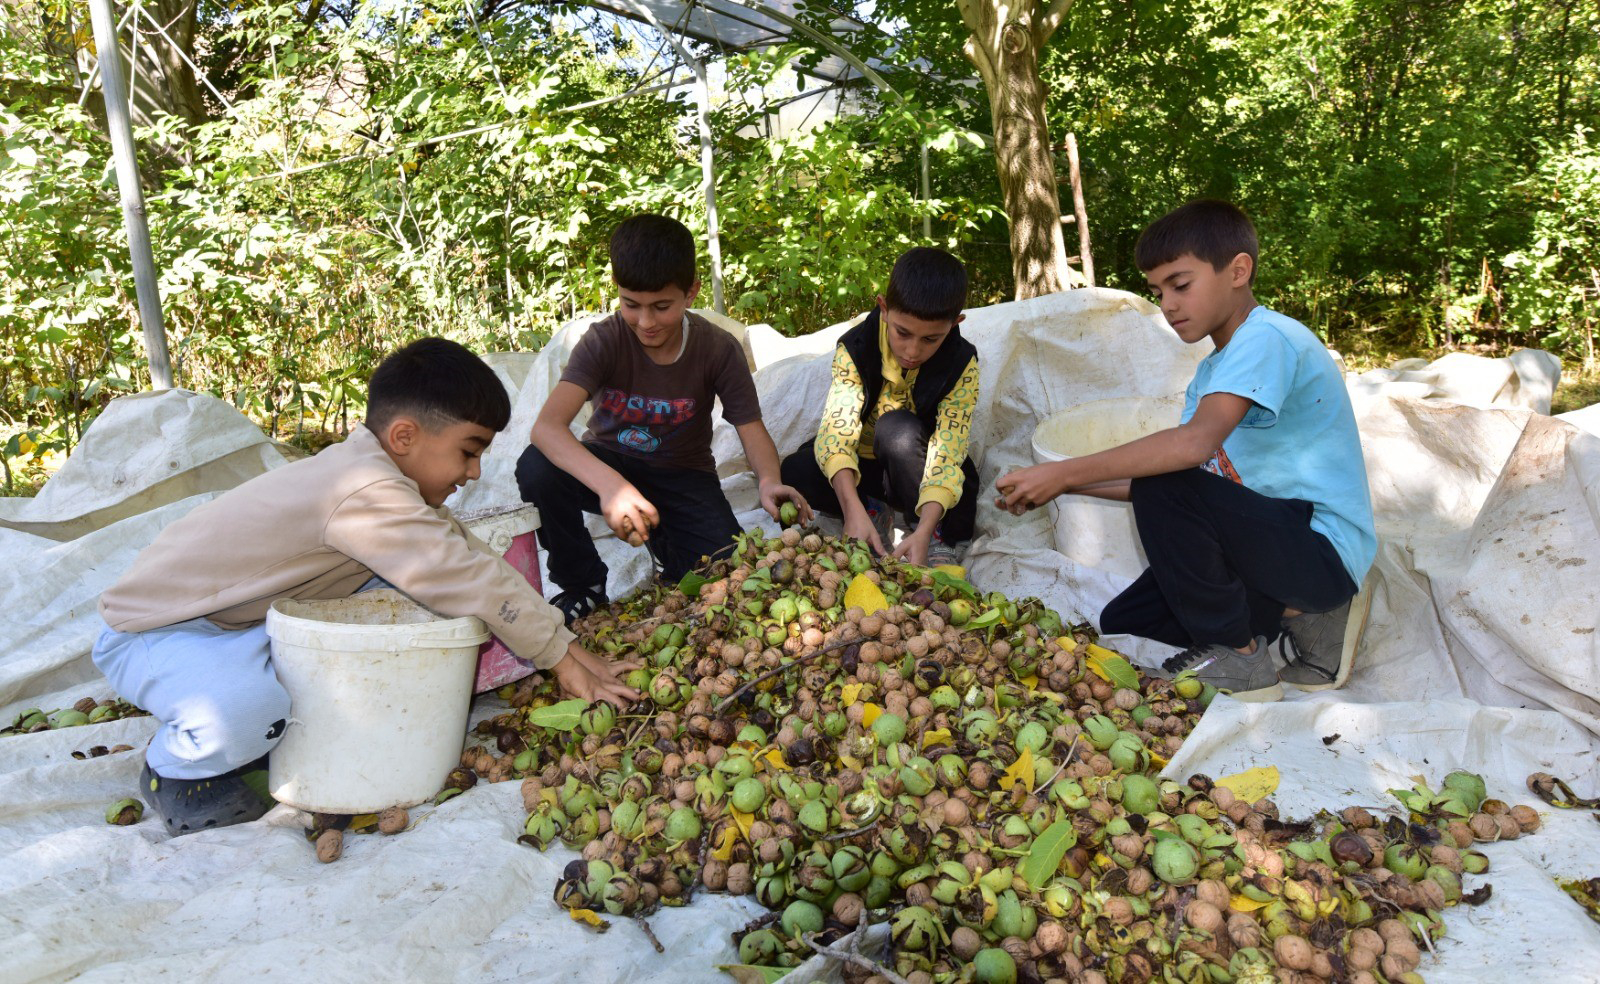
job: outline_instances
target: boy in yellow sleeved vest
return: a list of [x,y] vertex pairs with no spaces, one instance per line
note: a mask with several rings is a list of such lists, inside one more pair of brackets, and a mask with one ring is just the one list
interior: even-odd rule
[[955,563],[957,546],[972,537],[978,480],[968,449],[972,416],[979,394],[977,350],[959,334],[967,290],[967,275],[959,259],[937,248],[919,247],[900,255],[875,309],[844,333],[835,351],[830,388],[817,437],[783,460],[782,482],[797,489],[816,510],[842,518],[844,535],[866,541],[880,554],[888,554],[895,513],[903,514],[908,532],[892,553],[919,566]]

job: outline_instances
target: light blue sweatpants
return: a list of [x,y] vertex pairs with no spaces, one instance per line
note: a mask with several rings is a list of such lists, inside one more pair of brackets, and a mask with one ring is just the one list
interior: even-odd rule
[[162,725],[146,752],[147,763],[160,776],[175,779],[201,779],[223,774],[266,755],[280,741],[290,713],[290,698],[273,672],[265,624],[240,630],[222,629],[203,617],[158,629],[128,634],[105,627],[93,647],[92,658],[119,696],[150,712]]

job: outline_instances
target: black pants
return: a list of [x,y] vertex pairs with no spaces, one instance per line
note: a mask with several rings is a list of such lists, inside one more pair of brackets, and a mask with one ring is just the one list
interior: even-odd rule
[[1258,635],[1273,640],[1281,633],[1281,618],[1286,607],[1306,612],[1328,612],[1354,596],[1357,589],[1330,541],[1310,527],[1313,506],[1304,500],[1270,498],[1201,468],[1132,480],[1130,496],[1137,528],[1150,566],[1130,587],[1107,605],[1100,618],[1102,633],[1140,636],[1179,647],[1219,643],[1242,648]]
[[[905,515],[905,526],[914,527],[918,519],[916,511],[930,438],[929,429],[913,413],[901,409],[880,416],[874,431],[873,458],[860,458],[859,494],[879,498]],[[797,489],[815,510],[838,517],[843,513],[837,495],[815,460],[814,441],[808,442],[782,461],[781,472],[783,482]],[[942,540],[951,544],[961,543],[972,537],[977,504],[978,475],[970,456],[962,464],[963,483],[961,498],[941,519],[939,529]]]
[[[674,583],[700,562],[700,558],[726,548],[740,527],[714,473],[653,465],[595,443],[584,444],[589,451],[635,486],[656,507],[661,521],[651,535],[650,545],[663,567],[662,575]],[[576,478],[555,466],[531,444],[518,461],[516,476],[521,498],[540,509],[539,543],[544,550],[551,582],[563,590],[606,584],[607,571],[584,524],[583,512],[600,513],[599,496]]]

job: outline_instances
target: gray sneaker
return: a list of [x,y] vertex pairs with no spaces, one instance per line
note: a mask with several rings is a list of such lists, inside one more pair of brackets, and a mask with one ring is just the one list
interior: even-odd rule
[[1351,648],[1345,645],[1347,628],[1350,619],[1351,603],[1347,602],[1335,609],[1324,613],[1307,613],[1283,620],[1284,630],[1275,645],[1283,667],[1278,674],[1280,680],[1302,690],[1315,691],[1340,688],[1346,682],[1353,662]]
[[1183,651],[1165,662],[1163,668],[1174,675],[1191,670],[1202,683],[1208,683],[1238,700],[1249,702],[1267,702],[1280,700],[1283,695],[1277,670],[1265,637],[1257,636],[1255,653],[1242,654],[1229,646],[1221,644],[1198,645]]

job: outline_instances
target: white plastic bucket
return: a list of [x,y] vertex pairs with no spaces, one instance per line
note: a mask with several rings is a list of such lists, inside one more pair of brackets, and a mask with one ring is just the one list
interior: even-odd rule
[[464,744],[479,647],[490,636],[481,620],[474,617],[442,619],[393,590],[372,590],[334,601],[275,601],[266,620],[274,668],[291,699],[291,723],[269,759],[269,789],[278,801],[312,812],[355,814],[418,804],[434,796],[458,761]]
[[[1037,425],[1031,439],[1036,463],[1060,461],[1101,451],[1178,424],[1183,405],[1182,397],[1118,398],[1095,401],[1052,414]],[[1056,550],[1083,565],[1136,579],[1148,565],[1139,540],[1130,504],[1069,493],[1052,500],[1050,506]]]

